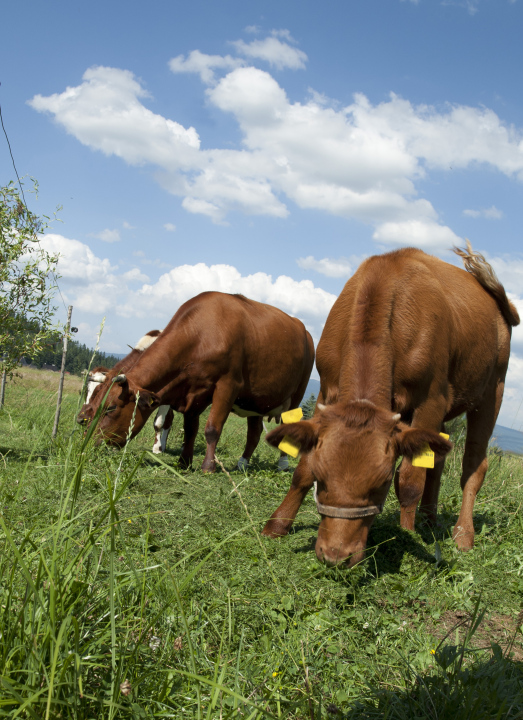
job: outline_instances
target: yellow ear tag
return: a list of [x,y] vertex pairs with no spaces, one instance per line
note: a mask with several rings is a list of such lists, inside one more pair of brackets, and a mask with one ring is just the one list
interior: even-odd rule
[[[412,466],[430,469],[434,468],[435,462],[435,454],[427,443],[419,454],[414,456],[413,457],[411,462]],[[440,436],[444,437],[445,439],[449,439],[449,435],[444,433],[440,433]]]
[[294,409],[281,413],[281,419],[284,424],[294,423],[300,421],[303,416],[303,411],[301,407],[299,407]]
[[[294,458],[298,456],[300,448],[300,445],[295,443],[289,436],[285,436],[278,446],[278,449]],[[303,412],[301,407],[281,413],[281,418],[283,423],[286,424],[292,423],[300,421],[303,416]]]

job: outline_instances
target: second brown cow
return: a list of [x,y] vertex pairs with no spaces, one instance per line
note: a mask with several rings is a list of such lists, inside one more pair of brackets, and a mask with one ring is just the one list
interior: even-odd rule
[[232,295],[216,292],[204,292],[183,304],[159,336],[126,374],[109,373],[93,400],[92,417],[110,388],[97,430],[98,439],[119,447],[139,432],[154,409],[160,405],[168,405],[184,415],[184,442],[180,460],[186,466],[191,465],[200,415],[208,406],[212,405],[205,428],[207,447],[202,469],[212,473],[215,468],[215,448],[230,411],[247,418],[248,432],[243,458],[248,461],[258,444],[263,426],[263,416],[276,417],[282,412],[299,406],[305,392],[314,361],[314,347],[312,339],[302,322],[271,306],[250,300],[241,295]]

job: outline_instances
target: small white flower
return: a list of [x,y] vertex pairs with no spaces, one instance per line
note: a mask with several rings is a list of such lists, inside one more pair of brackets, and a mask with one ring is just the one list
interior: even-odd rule
[[157,650],[160,645],[161,641],[159,637],[153,635],[150,638],[149,646],[153,651]]
[[367,622],[366,621],[363,625],[363,629],[365,629],[369,627],[369,623]]

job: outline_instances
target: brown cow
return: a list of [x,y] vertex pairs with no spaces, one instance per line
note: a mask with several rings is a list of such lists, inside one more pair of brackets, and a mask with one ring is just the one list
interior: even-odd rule
[[[301,444],[302,455],[287,496],[263,529],[266,536],[286,535],[307,492],[317,480],[317,503],[321,517],[315,554],[329,564],[344,562],[350,566],[363,559],[370,526],[382,507],[393,479],[396,460],[403,455],[402,465],[393,480],[401,508],[401,526],[413,531],[418,501],[434,523],[444,457],[453,445],[439,435],[444,422],[467,412],[467,434],[461,481],[463,502],[453,535],[459,549],[469,549],[474,545],[473,506],[487,469],[486,450],[501,404],[510,350],[511,327],[519,324],[519,316],[486,260],[467,243],[468,250],[455,250],[463,259],[467,272],[411,247],[367,259],[348,282],[329,314],[317,351],[317,366],[322,384],[314,419],[278,428],[267,435],[268,442],[276,446],[285,434]],[[426,470],[410,462],[428,445],[436,455],[435,468]]]
[[205,429],[207,451],[201,469],[212,472],[215,468],[214,452],[225,422],[231,411],[247,419],[248,430],[243,459],[248,462],[258,444],[263,425],[262,416],[277,417],[281,412],[298,406],[303,397],[314,362],[314,345],[311,337],[300,321],[271,306],[250,300],[240,295],[232,295],[216,292],[204,292],[182,305],[155,342],[126,374],[109,374],[92,407],[95,413],[112,381],[112,386],[97,430],[98,438],[119,447],[125,443],[134,412],[135,416],[131,437],[138,433],[154,409],[164,403],[184,414],[184,443],[180,460],[186,467],[192,463],[194,445],[201,413],[213,403]]

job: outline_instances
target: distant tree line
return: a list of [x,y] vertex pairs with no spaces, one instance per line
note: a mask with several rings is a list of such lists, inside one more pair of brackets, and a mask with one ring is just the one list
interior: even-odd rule
[[[66,372],[73,374],[80,375],[83,371],[89,367],[104,366],[111,369],[119,360],[118,357],[98,351],[93,355],[94,350],[70,338],[68,345],[65,367]],[[62,359],[62,338],[58,336],[47,343],[43,349],[31,359],[26,357],[26,361],[39,368],[46,366],[55,366],[60,370]]]

